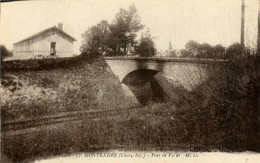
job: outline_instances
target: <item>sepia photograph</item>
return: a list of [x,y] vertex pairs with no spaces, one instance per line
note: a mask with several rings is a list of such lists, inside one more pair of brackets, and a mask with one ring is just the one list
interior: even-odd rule
[[206,162],[221,163],[225,162],[258,163],[260,158],[260,0],[0,0],[0,53],[1,57],[0,72],[0,127],[1,146],[0,163],[40,163],[133,162],[171,163],[176,162]]

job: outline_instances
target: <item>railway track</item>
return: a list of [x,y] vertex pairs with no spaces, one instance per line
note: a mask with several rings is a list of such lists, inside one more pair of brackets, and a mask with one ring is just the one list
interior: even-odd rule
[[31,133],[31,132],[35,131],[35,129],[40,127],[41,126],[53,125],[55,124],[68,122],[73,121],[79,121],[89,119],[89,120],[98,119],[106,117],[114,117],[119,115],[126,114],[132,111],[137,110],[137,108],[129,108],[125,109],[119,109],[103,110],[83,111],[79,111],[63,113],[57,115],[49,116],[43,116],[41,117],[22,120],[10,121],[2,122],[2,130],[4,135],[7,136],[13,136]]

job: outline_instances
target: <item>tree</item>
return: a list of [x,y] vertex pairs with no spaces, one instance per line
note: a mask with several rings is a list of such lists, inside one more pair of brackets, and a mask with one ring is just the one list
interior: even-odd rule
[[197,48],[198,52],[197,57],[200,58],[213,58],[213,47],[207,43],[202,43],[204,44],[199,45],[198,50]]
[[1,72],[0,73],[0,77],[1,79],[4,75],[2,74],[4,74],[4,70],[2,68],[3,59],[7,57],[11,57],[12,55],[12,54],[4,45],[0,45],[0,57],[1,61],[0,68]]
[[198,49],[200,45],[201,44],[193,40],[191,40],[189,41],[188,42],[185,46],[186,50],[187,50],[191,53],[190,56],[193,57],[191,56],[196,56],[198,53]]
[[113,42],[111,46],[116,50],[119,51],[122,47],[124,50],[124,54],[126,54],[126,51],[127,45],[133,46],[135,43],[134,38],[135,40],[136,35],[136,31],[137,32],[141,29],[143,29],[144,25],[141,24],[141,20],[139,15],[138,15],[136,7],[133,5],[131,5],[128,10],[126,10],[122,8],[119,11],[116,15],[116,18],[112,24],[110,25],[111,35],[113,38]]
[[4,58],[12,56],[11,52],[3,45],[0,45],[0,50],[1,58]]
[[139,56],[143,57],[147,57],[154,56],[156,54],[156,50],[154,46],[154,42],[150,33],[149,29],[147,29],[147,30],[144,34],[143,32],[140,40],[140,44],[136,47],[136,52],[137,52]]
[[243,47],[240,43],[234,43],[228,47],[226,51],[226,55],[225,57],[229,59],[233,58],[240,57],[243,55],[244,48]]
[[109,25],[107,21],[104,20],[97,24],[98,25],[93,26],[87,30],[83,35],[82,33],[83,40],[83,44],[80,49],[82,51],[80,52],[91,51],[96,51],[94,52],[100,51],[104,51],[108,46],[110,35]]
[[110,24],[106,21],[102,21],[96,25],[91,27],[83,34],[82,33],[83,40],[83,44],[80,48],[81,52],[88,51],[103,52],[109,50],[114,52],[118,55],[119,53],[120,55],[123,48],[123,53],[121,54],[126,54],[126,50],[128,46],[133,47],[136,43],[135,39],[137,35],[135,34],[141,29],[143,29],[144,25],[140,24],[141,20],[139,15],[138,15],[136,7],[132,4],[127,10],[122,8],[119,11],[116,15],[116,17],[114,21]]
[[217,45],[213,47],[214,58],[219,59],[224,59],[225,55],[225,49],[226,51],[225,47],[220,44]]
[[102,21],[98,24],[97,25],[100,30],[101,30],[101,38],[102,36],[101,42],[101,46],[103,52],[108,46],[108,45],[110,38],[110,32],[111,34],[109,27],[109,23],[105,20]]

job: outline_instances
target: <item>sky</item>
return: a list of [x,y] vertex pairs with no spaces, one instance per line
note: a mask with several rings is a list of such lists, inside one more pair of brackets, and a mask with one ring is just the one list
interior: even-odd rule
[[[169,41],[174,49],[178,50],[184,48],[186,43],[190,40],[194,40],[200,43],[208,43],[212,45],[221,44],[226,47],[235,42],[240,42],[241,16],[241,0],[35,0],[33,1],[19,1],[7,3],[1,3],[0,34],[0,43],[5,45],[8,49],[12,50],[13,44],[27,37],[59,23],[63,23],[63,30],[78,40],[74,44],[74,53],[79,53],[79,48],[82,43],[82,39],[81,35],[90,27],[96,24],[102,20],[107,20],[111,23],[120,8],[128,8],[131,4],[135,5],[141,18],[141,23],[145,25],[145,29],[148,27],[154,39],[155,45],[158,50],[162,49],[164,50],[169,47]],[[255,48],[257,36],[257,22],[258,0],[246,0],[245,15],[245,44]]]

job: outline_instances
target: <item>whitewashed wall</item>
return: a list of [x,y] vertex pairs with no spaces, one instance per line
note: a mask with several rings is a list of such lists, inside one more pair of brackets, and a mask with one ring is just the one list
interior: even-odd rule
[[14,57],[31,58],[32,58],[37,55],[48,56],[50,55],[50,46],[51,42],[56,42],[56,55],[59,57],[69,57],[73,55],[73,41],[69,38],[58,31],[49,31],[34,38],[18,44],[14,46]]

